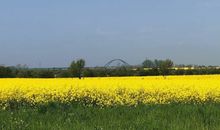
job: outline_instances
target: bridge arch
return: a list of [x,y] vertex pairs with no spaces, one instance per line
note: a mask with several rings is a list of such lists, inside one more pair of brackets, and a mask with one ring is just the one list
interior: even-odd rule
[[110,61],[106,63],[104,67],[106,68],[110,67],[112,63],[117,62],[121,63],[121,66],[130,66],[127,62],[121,59],[112,59],[114,60],[110,60]]
[[[131,66],[125,61],[121,59],[114,59],[112,60],[111,60],[105,64],[104,68],[105,68],[106,77],[107,76],[118,76],[123,75],[123,73],[115,75],[114,74],[115,72],[113,71],[122,71],[120,69],[124,70],[121,72],[127,71],[127,67]],[[115,63],[119,63],[115,65],[116,66],[112,65]]]

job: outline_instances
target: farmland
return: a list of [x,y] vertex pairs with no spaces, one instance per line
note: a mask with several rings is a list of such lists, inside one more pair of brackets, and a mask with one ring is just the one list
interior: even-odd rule
[[50,102],[59,102],[64,103],[79,102],[88,105],[111,106],[117,105],[121,105],[134,106],[140,104],[159,104],[180,103],[188,103],[193,102],[197,103],[214,102],[220,102],[220,75],[214,75],[210,76],[169,76],[165,77],[161,76],[141,77],[118,77],[96,78],[85,78],[80,80],[76,78],[52,79],[0,79],[1,88],[0,89],[0,98],[2,107],[6,107],[11,100],[19,102],[25,102],[33,105],[36,104],[42,104]]
[[220,113],[219,109],[220,103],[220,75],[201,75],[199,76],[167,76],[131,77],[120,77],[90,78],[76,79],[78,78],[40,79],[6,78],[0,79],[0,99],[1,107],[0,116],[5,117],[0,119],[1,129],[51,129],[59,128],[62,129],[68,129],[72,128],[79,129],[220,129]]

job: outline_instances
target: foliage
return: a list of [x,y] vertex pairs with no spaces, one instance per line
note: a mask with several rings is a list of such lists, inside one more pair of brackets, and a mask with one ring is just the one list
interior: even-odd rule
[[94,71],[90,70],[92,69],[87,68],[86,70],[85,68],[82,75],[85,77],[95,77],[95,75]]
[[82,71],[85,65],[85,60],[81,59],[80,59],[76,61],[72,61],[71,66],[70,64],[69,70],[73,77],[78,77],[80,80],[82,76]]
[[146,59],[142,64],[143,67],[146,68],[154,68],[155,66],[155,65],[154,61],[150,60],[151,59]]
[[155,71],[158,71],[158,73],[164,76],[170,74],[170,71],[174,64],[172,60],[168,59],[164,60],[159,60],[155,59],[154,61],[147,59],[142,63],[142,66],[145,68],[151,68]]
[[44,78],[54,78],[54,72],[50,70],[45,70],[43,71],[39,71],[39,77]]
[[14,77],[14,76],[11,69],[8,67],[0,66],[0,78],[10,78]]
[[[220,69],[217,68],[219,67],[211,66],[207,66],[185,65],[175,65],[175,67],[173,67],[174,65],[173,61],[169,60],[170,59],[164,60],[157,60],[159,59],[152,60],[146,59],[142,64],[142,66],[122,66],[113,68],[97,67],[83,67],[85,66],[85,62],[83,59],[79,59],[81,60],[73,61],[69,68],[30,68],[29,69],[27,65],[17,65],[14,67],[10,67],[0,66],[0,78],[10,78],[14,77],[21,78],[50,78],[54,77],[58,78],[79,77],[77,78],[86,77],[106,77],[129,76],[151,76],[164,75],[162,76],[169,75],[199,75],[216,74],[220,74]],[[184,69],[184,67],[189,68],[189,69]]]
[[71,74],[69,70],[61,70],[57,72],[57,76],[55,77],[60,78],[66,78],[71,77]]
[[163,61],[160,61],[159,68],[160,72],[163,76],[168,75],[170,71],[173,66],[173,61],[169,60],[171,59],[167,59]]

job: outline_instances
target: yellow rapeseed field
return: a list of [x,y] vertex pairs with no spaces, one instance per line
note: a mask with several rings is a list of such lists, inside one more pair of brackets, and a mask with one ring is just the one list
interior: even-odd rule
[[6,103],[10,101],[24,101],[33,104],[40,103],[44,103],[56,101],[64,103],[75,102],[81,102],[87,104],[92,104],[108,106],[115,105],[127,105],[148,104],[165,104],[173,102],[189,103],[190,102],[202,103],[211,101],[212,102],[220,102],[220,75],[205,75],[201,76],[170,76],[164,77],[160,76],[140,77],[118,77],[96,78],[84,78],[80,80],[76,78],[48,79],[4,79],[0,79],[0,103]]

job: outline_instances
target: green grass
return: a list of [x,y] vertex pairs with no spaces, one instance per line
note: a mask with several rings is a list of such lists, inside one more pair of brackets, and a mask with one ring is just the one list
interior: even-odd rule
[[90,107],[81,105],[62,105],[52,104],[45,106],[43,105],[32,108],[28,106],[23,106],[19,108],[6,110],[0,110],[0,129],[8,130],[15,129],[22,129],[33,130],[37,129],[48,130],[87,130],[141,130],[220,130],[220,104],[211,104],[181,104],[159,105],[140,105],[136,107],[121,106],[117,107],[109,107],[101,108],[97,106]]

